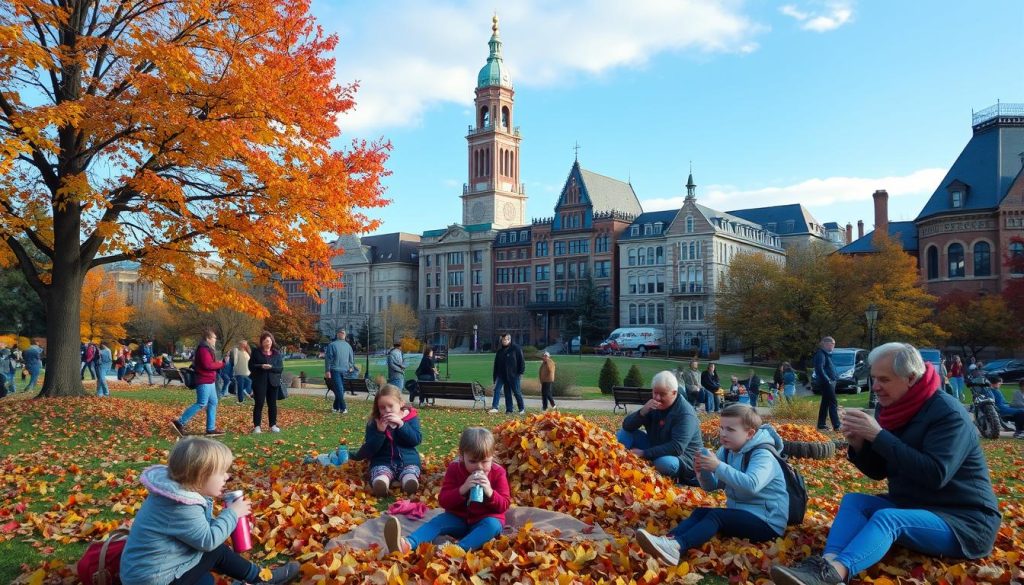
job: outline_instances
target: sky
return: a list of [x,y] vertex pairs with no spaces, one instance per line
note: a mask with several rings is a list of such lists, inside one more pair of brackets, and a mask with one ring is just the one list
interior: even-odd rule
[[338,83],[359,82],[356,110],[339,117],[339,148],[356,139],[386,139],[393,145],[386,185],[390,206],[368,212],[383,223],[376,233],[403,231],[417,234],[461,221],[460,195],[467,176],[465,129],[472,123],[476,75],[487,59],[492,14],[498,13],[504,59],[515,90],[514,122],[522,131],[520,176],[528,193],[527,217],[550,217],[579,145],[579,162],[587,170],[631,182],[646,212],[680,207],[691,163],[699,202],[721,211],[801,202],[819,221],[873,225],[872,192],[888,190],[890,221],[913,220],[971,137],[971,113],[998,103],[1024,103],[1020,58],[1024,53],[1024,5],[1017,0],[905,2],[870,1],[610,0],[475,2],[393,0],[383,3],[313,0],[313,12],[324,29],[339,36],[336,71]]

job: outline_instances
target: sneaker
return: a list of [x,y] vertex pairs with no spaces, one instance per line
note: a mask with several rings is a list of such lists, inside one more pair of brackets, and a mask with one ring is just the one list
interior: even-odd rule
[[346,414],[348,413],[348,409],[346,408],[339,411],[340,414]]
[[419,483],[418,478],[410,474],[403,478],[402,483],[402,489],[406,494],[411,495],[415,494],[419,488]]
[[649,555],[667,565],[672,566],[678,565],[680,560],[680,545],[674,538],[662,536],[656,536],[643,529],[637,530],[637,541],[642,550]]
[[386,476],[379,476],[372,480],[372,492],[374,496],[379,498],[384,497],[389,494],[390,482]]
[[787,567],[773,564],[770,571],[772,579],[776,585],[837,585],[842,584],[843,580],[830,562],[822,557],[817,555],[806,558],[800,565],[793,567]]
[[277,425],[273,425],[270,430],[274,433],[278,433],[282,431],[281,430]]
[[522,409],[518,411],[519,416],[520,415],[524,415],[526,414],[526,410],[524,409]]
[[185,436],[184,427],[177,419],[173,419],[170,421],[175,432],[179,436]]
[[401,524],[397,518],[393,516],[389,516],[385,522],[384,531],[384,539],[389,553],[398,552],[403,553],[407,553],[411,548],[407,540],[402,537],[402,529]]
[[267,580],[258,580],[257,583],[265,583],[275,585],[282,585],[293,582],[300,574],[300,566],[298,562],[293,561],[283,565],[271,569],[271,577]]
[[222,436],[226,434],[224,430],[215,428],[215,429],[208,430],[205,432],[205,436],[210,437],[215,437]]
[[492,414],[496,414],[500,411],[496,408],[492,408],[488,410],[488,413]]
[[252,434],[261,434],[262,432],[262,430],[260,426],[255,426],[253,429]]

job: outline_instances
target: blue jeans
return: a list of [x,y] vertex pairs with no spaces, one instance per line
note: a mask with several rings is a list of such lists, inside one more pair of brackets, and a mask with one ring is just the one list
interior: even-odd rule
[[683,553],[693,548],[698,548],[718,534],[730,537],[746,538],[753,542],[763,542],[780,536],[763,519],[746,510],[722,508],[700,508],[693,509],[691,515],[670,531],[668,536],[673,536],[680,544]]
[[201,384],[196,388],[197,398],[196,402],[185,410],[179,421],[183,426],[187,425],[188,421],[200,410],[205,407],[207,411],[206,431],[214,431],[216,427],[216,412],[218,403],[218,399],[215,384],[211,383]]
[[388,381],[387,383],[395,386],[400,389],[404,391],[404,374],[389,374]]
[[702,395],[706,411],[708,413],[714,412],[716,403],[715,398],[715,393],[711,390],[702,388]]
[[497,409],[500,402],[502,389],[504,392],[507,413],[512,413],[512,398],[514,393],[519,412],[525,410],[525,406],[523,396],[520,387],[520,377],[516,376],[511,383],[505,381],[501,378],[495,379],[494,394],[492,405],[492,409]]
[[29,381],[24,391],[34,390],[36,384],[41,370],[41,366],[25,366],[29,374]]
[[502,530],[501,522],[497,518],[491,517],[483,518],[474,524],[470,525],[463,519],[448,512],[443,512],[421,526],[408,537],[409,542],[413,551],[421,542],[430,542],[440,535],[447,535],[459,538],[458,545],[463,549],[467,551],[478,549],[501,534]]
[[142,364],[142,369],[146,372],[148,379],[148,384],[153,385],[153,373],[154,373],[152,364],[148,360]]
[[[630,431],[623,429],[619,429],[616,434],[617,441],[628,449],[645,449],[650,447],[649,437],[646,432],[642,430]],[[674,455],[665,455],[657,458],[653,460],[653,464],[656,470],[661,474],[675,479],[679,476],[680,466],[680,458]]]
[[795,384],[790,384],[788,385],[784,385],[783,392],[785,398],[788,402],[792,402],[795,396],[796,389]]
[[953,391],[953,395],[957,398],[958,401],[962,401],[964,394],[964,379],[961,375],[960,377],[950,377],[949,379],[950,385]]
[[342,411],[347,410],[344,394],[344,387],[343,380],[347,377],[342,370],[337,370],[331,369],[330,374],[331,378],[335,385],[334,390],[335,397],[334,398],[333,410],[338,411],[338,410]]
[[252,396],[252,381],[249,376],[237,375],[234,376],[235,380],[236,395],[239,402],[243,400],[246,395]]
[[947,523],[934,513],[923,509],[899,509],[885,498],[864,494],[852,493],[844,496],[828,535],[824,553],[834,555],[836,561],[848,568],[851,577],[879,562],[891,547],[894,542],[928,556],[962,557],[963,553],[955,535]]
[[109,365],[100,363],[96,365],[98,377],[97,378],[97,396],[109,396],[110,394],[106,378],[109,370]]

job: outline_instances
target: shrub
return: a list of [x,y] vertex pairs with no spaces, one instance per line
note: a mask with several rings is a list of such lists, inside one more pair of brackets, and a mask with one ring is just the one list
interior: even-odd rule
[[794,400],[791,404],[781,397],[774,400],[775,404],[771,410],[770,417],[777,420],[795,420],[816,421],[819,407],[819,403],[815,401],[806,399],[798,400]]
[[629,370],[623,382],[623,386],[641,388],[645,386],[645,383],[642,375],[637,365],[634,364]]
[[564,371],[556,375],[552,387],[552,394],[555,396],[577,396],[581,393],[572,391],[576,384],[576,374],[572,371]]
[[524,359],[529,360],[540,360],[540,351],[536,346],[528,345],[522,347]]
[[599,386],[603,394],[612,394],[612,387],[621,385],[621,377],[615,364],[610,358],[606,358],[601,370],[599,377]]

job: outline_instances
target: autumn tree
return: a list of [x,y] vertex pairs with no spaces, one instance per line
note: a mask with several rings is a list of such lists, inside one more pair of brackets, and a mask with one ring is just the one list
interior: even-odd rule
[[268,306],[269,316],[263,323],[263,328],[271,332],[280,346],[299,346],[316,341],[319,337],[319,332],[317,328],[319,320],[319,314],[313,312],[305,306],[289,307],[287,311],[281,309],[276,303],[270,302]]
[[416,313],[409,305],[402,303],[395,303],[376,314],[373,319],[374,328],[373,337],[382,341],[381,346],[386,348],[403,339],[416,339],[419,327],[419,318]]
[[353,233],[373,230],[378,224],[358,210],[384,205],[381,182],[389,144],[357,142],[341,151],[331,144],[339,135],[338,116],[353,107],[355,86],[334,82],[332,52],[338,39],[323,34],[309,14],[310,0],[66,0],[59,2],[0,0],[0,240],[0,264],[16,264],[46,308],[48,361],[42,396],[81,395],[78,346],[82,281],[91,269],[122,260],[141,261],[140,277],[161,283],[174,296],[208,308],[227,307],[265,318],[267,310],[253,297],[224,285],[220,277],[199,276],[217,262],[216,274],[247,274],[256,286],[274,286],[271,277],[302,281],[305,292],[314,297],[335,278],[323,233]]
[[132,307],[127,304],[126,295],[118,290],[115,281],[102,270],[87,272],[81,293],[80,313],[81,317],[80,334],[82,339],[94,342],[105,340],[109,342],[121,340],[126,337],[126,325],[133,313]]
[[1016,318],[1013,311],[1004,298],[997,295],[983,295],[957,290],[943,296],[937,303],[936,323],[948,333],[947,344],[961,347],[964,356],[976,356],[985,349],[991,347],[998,347],[1009,350],[1019,347],[1019,332],[1020,323]]
[[1020,277],[1024,274],[1024,238],[1015,236],[1010,238],[1008,248],[1003,258],[1004,274],[1008,275],[1002,294],[1008,308],[1013,312],[1014,320],[1018,325],[1018,330],[1015,335],[1021,336],[1024,332],[1024,311],[1024,278]]

